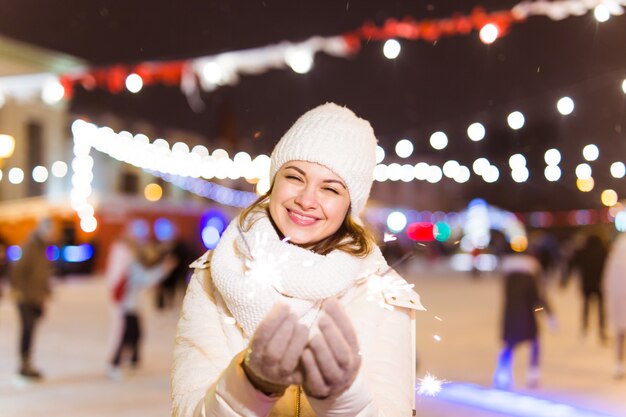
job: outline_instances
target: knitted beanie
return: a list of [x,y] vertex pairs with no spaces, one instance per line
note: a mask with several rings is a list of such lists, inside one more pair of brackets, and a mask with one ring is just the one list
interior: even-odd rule
[[282,137],[275,147],[271,155],[270,183],[273,183],[277,171],[287,162],[297,160],[318,163],[330,169],[345,182],[351,199],[351,214],[355,220],[359,221],[359,215],[367,201],[373,181],[373,173],[376,162],[376,149],[377,141],[370,123],[358,117],[350,109],[331,103],[325,103],[303,114]]

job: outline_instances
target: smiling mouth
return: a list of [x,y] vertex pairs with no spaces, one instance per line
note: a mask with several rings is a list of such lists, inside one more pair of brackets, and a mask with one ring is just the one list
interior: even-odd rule
[[291,219],[291,221],[297,225],[304,226],[309,226],[315,223],[319,220],[318,218],[304,215],[293,211],[288,209],[287,211],[290,219]]

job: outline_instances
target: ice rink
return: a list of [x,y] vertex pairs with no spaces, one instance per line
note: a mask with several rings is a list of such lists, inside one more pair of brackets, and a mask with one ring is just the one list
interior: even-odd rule
[[[597,337],[597,325],[593,315],[590,334],[584,340],[579,333],[580,302],[575,281],[564,291],[552,283],[549,287],[549,296],[558,319],[558,329],[551,333],[542,317],[542,365],[540,386],[534,389],[525,387],[525,371],[529,351],[523,346],[515,354],[515,385],[511,393],[488,390],[499,350],[498,331],[501,285],[498,275],[488,274],[476,279],[440,266],[427,270],[418,262],[406,266],[405,274],[416,287],[429,311],[419,313],[417,323],[418,377],[423,378],[427,372],[446,381],[440,394],[434,397],[417,396],[417,415],[426,417],[495,416],[511,415],[540,417],[544,415],[557,417],[626,416],[626,380],[613,380],[613,345],[602,346]],[[100,276],[70,278],[57,284],[45,318],[40,325],[35,351],[35,363],[46,375],[41,383],[28,383],[17,377],[17,321],[16,312],[5,291],[0,303],[0,417],[46,416],[51,417],[164,417],[169,416],[169,370],[178,308],[156,312],[149,293],[144,301],[144,335],[142,367],[133,374],[127,373],[121,381],[108,380],[105,372],[110,353],[114,313]]]

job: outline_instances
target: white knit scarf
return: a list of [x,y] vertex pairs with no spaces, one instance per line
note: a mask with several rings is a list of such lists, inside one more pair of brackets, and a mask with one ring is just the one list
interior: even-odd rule
[[278,301],[288,304],[293,312],[299,316],[301,322],[309,326],[313,323],[323,300],[327,298],[342,295],[359,280],[387,268],[387,264],[377,246],[367,257],[361,258],[336,249],[327,255],[320,255],[280,239],[267,215],[257,213],[251,227],[245,232],[238,227],[238,219],[233,220],[225,231],[211,258],[211,272],[214,284],[222,296],[228,308],[247,336],[251,337],[260,322]]

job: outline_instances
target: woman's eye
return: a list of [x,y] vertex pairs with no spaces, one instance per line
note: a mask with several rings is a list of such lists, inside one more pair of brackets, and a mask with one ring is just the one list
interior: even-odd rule
[[329,187],[325,187],[324,190],[326,190],[338,195],[339,193],[336,189]]
[[295,176],[291,175],[287,175],[286,178],[289,179],[298,181],[302,181],[300,177]]

